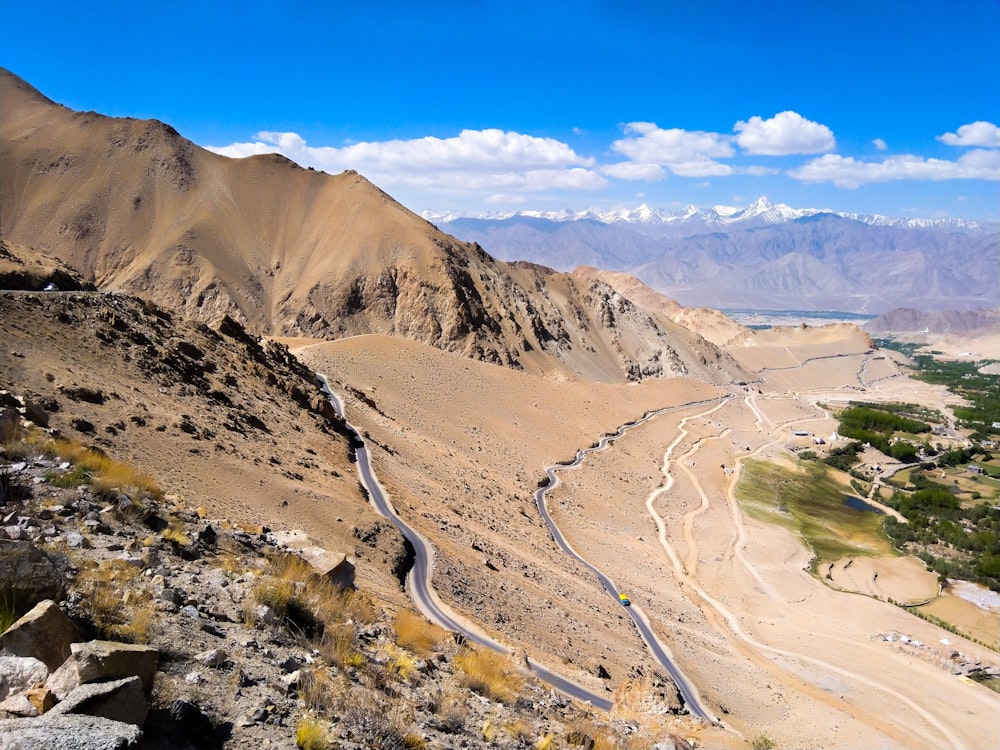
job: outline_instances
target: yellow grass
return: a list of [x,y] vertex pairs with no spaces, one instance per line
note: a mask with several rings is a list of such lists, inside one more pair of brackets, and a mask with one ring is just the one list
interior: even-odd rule
[[145,493],[157,499],[163,499],[163,492],[152,478],[131,466],[115,461],[97,450],[87,448],[77,442],[61,439],[49,441],[45,446],[47,451],[60,458],[86,470],[93,475],[92,485],[98,493],[110,492]]
[[138,585],[140,569],[120,560],[111,560],[85,568],[79,575],[80,585],[85,594],[83,602],[98,633],[106,639],[137,643],[147,643],[151,637],[156,615],[150,594]]
[[400,646],[419,656],[425,656],[431,653],[444,641],[448,634],[445,630],[427,620],[421,615],[411,610],[403,609],[397,613],[393,623],[396,636],[396,643]]
[[354,629],[352,624],[345,623],[333,628],[328,628],[323,635],[318,646],[321,655],[327,663],[342,669],[356,669],[362,666],[365,661],[364,655],[354,646]]
[[300,720],[296,729],[296,746],[302,750],[327,750],[330,746],[325,724],[314,717],[307,715]]
[[163,539],[181,546],[189,546],[191,543],[191,539],[177,523],[173,523],[161,533]]
[[455,663],[461,671],[460,682],[466,687],[489,698],[507,703],[515,699],[523,687],[523,680],[516,670],[514,662],[507,656],[488,651],[481,651],[471,648],[466,648],[455,656]]
[[313,669],[309,670],[303,670],[297,690],[299,697],[310,711],[325,715],[332,713],[342,705],[345,688],[343,682],[335,679],[327,669]]

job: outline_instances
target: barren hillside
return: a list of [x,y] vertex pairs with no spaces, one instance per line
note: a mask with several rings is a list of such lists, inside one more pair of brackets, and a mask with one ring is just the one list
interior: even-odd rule
[[0,211],[3,237],[58,258],[76,268],[101,289],[130,291],[203,322],[228,314],[256,333],[333,339],[370,332],[401,336],[477,359],[536,372],[556,370],[610,382],[696,373],[722,383],[734,378],[723,367],[705,368],[696,341],[678,336],[603,283],[556,273],[540,266],[501,264],[476,245],[460,242],[419,218],[353,171],[334,176],[302,168],[275,154],[234,160],[200,149],[162,122],[111,118],[92,112],[74,112],[51,101],[9,72],[0,74],[0,131],[4,168],[0,176]]

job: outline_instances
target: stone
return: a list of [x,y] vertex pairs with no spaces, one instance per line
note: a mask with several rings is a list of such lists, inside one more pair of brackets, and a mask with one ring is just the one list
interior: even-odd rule
[[211,649],[195,655],[195,660],[207,666],[217,668],[222,666],[228,660],[228,656],[223,649]]
[[16,611],[20,614],[27,612],[37,603],[46,599],[60,600],[65,590],[65,578],[53,558],[28,541],[18,541],[0,540],[0,591],[8,591],[12,594]]
[[49,427],[49,417],[42,406],[26,398],[24,400],[24,416],[34,424],[43,429]]
[[44,713],[51,709],[56,703],[56,699],[53,693],[43,686],[30,688],[22,693],[36,710],[39,715]]
[[40,717],[0,720],[0,750],[138,750],[141,746],[142,732],[137,726],[93,716],[79,715],[53,715],[49,713]]
[[47,666],[38,659],[28,656],[0,656],[0,700],[13,693],[18,693],[37,684],[44,683],[49,675]]
[[50,672],[55,670],[70,656],[72,643],[79,640],[79,632],[77,626],[50,598],[40,602],[14,623],[0,637],[0,655],[27,656],[33,657],[43,662]]
[[76,687],[93,682],[122,679],[128,677],[136,676],[141,679],[146,697],[151,694],[159,653],[155,647],[106,641],[91,641],[86,643],[75,643],[71,645],[71,657],[51,675],[46,684],[61,701]]
[[26,692],[18,692],[7,697],[0,702],[0,718],[32,717],[39,716],[41,713],[32,703],[28,698]]
[[72,691],[49,712],[53,715],[72,714],[85,714],[141,726],[145,721],[148,711],[148,703],[144,693],[142,680],[136,676],[105,682],[97,682],[80,685]]

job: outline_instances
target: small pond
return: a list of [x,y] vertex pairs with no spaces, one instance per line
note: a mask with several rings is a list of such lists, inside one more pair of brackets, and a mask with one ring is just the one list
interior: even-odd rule
[[847,495],[844,499],[844,504],[856,510],[873,512],[877,514],[883,514],[882,510],[857,497]]

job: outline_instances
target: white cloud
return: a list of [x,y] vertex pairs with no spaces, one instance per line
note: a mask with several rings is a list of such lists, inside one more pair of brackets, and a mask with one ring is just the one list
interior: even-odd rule
[[613,142],[612,149],[630,159],[633,166],[628,162],[605,167],[604,172],[626,179],[656,179],[653,167],[660,166],[679,176],[717,176],[732,173],[730,166],[719,163],[714,159],[733,157],[734,151],[728,137],[718,133],[659,128],[655,123],[643,122],[633,122],[625,125],[624,129],[627,137]]
[[936,138],[947,145],[960,146],[1000,147],[1000,126],[984,121],[977,121],[959,127],[956,133],[946,133]]
[[666,172],[659,164],[650,164],[638,162],[627,161],[606,165],[600,169],[602,173],[615,178],[629,180],[638,180],[657,181],[662,179],[666,176]]
[[527,201],[523,195],[513,195],[496,193],[484,199],[484,203],[491,205],[510,205],[521,204]]
[[903,155],[886,159],[880,162],[863,162],[850,157],[830,154],[817,158],[798,168],[789,171],[789,176],[807,182],[829,182],[841,188],[855,188],[868,183],[898,180],[932,180],[969,179],[1000,180],[1000,151],[978,149],[967,153],[955,161],[925,158],[912,155]]
[[544,138],[496,129],[482,130],[463,130],[457,137],[447,138],[426,137],[417,139],[354,143],[343,147],[311,146],[297,133],[260,132],[254,142],[233,144],[223,147],[209,147],[213,152],[232,157],[241,157],[265,153],[280,153],[301,164],[333,172],[354,169],[381,186],[388,188],[404,186],[428,189],[467,189],[496,191],[517,190],[536,191],[550,188],[589,189],[603,187],[607,181],[591,169],[596,160],[578,154],[566,144],[551,138]]
[[884,151],[888,149],[888,145],[885,140],[879,138],[875,138],[872,142],[875,147],[880,151]]
[[778,174],[781,170],[777,168],[760,166],[749,166],[736,170],[737,173],[760,177],[768,176]]
[[778,156],[796,154],[808,154],[825,152],[835,147],[835,139],[831,130],[826,126],[806,119],[794,111],[786,111],[777,114],[769,120],[764,120],[758,116],[751,117],[748,121],[738,121],[733,128],[740,134],[736,138],[740,147],[749,154]]

